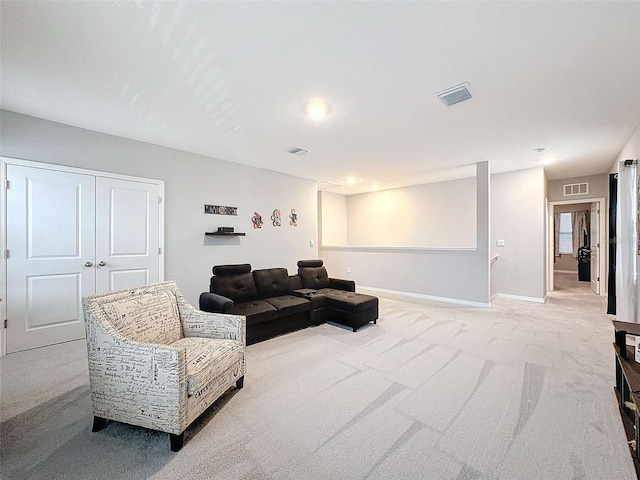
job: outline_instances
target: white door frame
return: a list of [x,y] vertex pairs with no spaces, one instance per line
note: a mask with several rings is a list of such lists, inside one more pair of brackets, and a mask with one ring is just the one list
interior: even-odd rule
[[84,174],[124,180],[150,183],[158,185],[160,197],[159,212],[159,279],[164,280],[164,254],[165,250],[164,243],[164,181],[159,180],[87,169],[66,166],[41,162],[5,157],[0,157],[0,185],[2,185],[0,216],[0,256],[1,260],[0,265],[0,356],[4,356],[6,352],[6,335],[4,324],[6,317],[7,280],[6,259],[7,237],[7,165],[17,165],[71,173]]
[[607,282],[603,277],[606,271],[607,242],[606,223],[607,219],[606,204],[606,199],[602,197],[597,198],[584,198],[573,200],[568,200],[549,202],[547,221],[547,291],[551,293],[554,289],[554,245],[555,241],[554,236],[554,213],[556,205],[564,205],[586,203],[598,203],[598,207],[600,211],[599,220],[599,237],[598,242],[600,245],[599,259],[600,281],[600,296],[606,296]]

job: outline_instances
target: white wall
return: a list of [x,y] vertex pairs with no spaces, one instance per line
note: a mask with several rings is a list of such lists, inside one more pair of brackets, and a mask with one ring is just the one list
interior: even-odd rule
[[444,248],[476,248],[476,178],[462,179],[361,194],[347,197],[348,207],[348,245],[405,246]]
[[320,254],[331,276],[354,279],[358,287],[370,287],[387,292],[403,292],[411,296],[447,299],[485,305],[489,303],[489,200],[490,184],[489,167],[487,162],[477,164],[475,212],[476,224],[476,248],[464,249],[425,248],[421,247],[321,246]]
[[319,228],[319,233],[322,245],[347,245],[348,241],[347,200],[347,196],[326,191],[318,192]]
[[[317,246],[310,247],[310,239],[317,245],[317,199],[316,182],[265,170],[77,128],[1,110],[0,155],[9,157],[156,179],[165,180],[165,279],[176,280],[189,301],[197,307],[199,294],[208,290],[211,267],[216,264],[249,263],[255,268],[286,267],[292,274],[297,271],[296,261],[300,259],[318,258]],[[238,216],[203,214],[204,204],[238,206]],[[206,237],[204,232],[214,230],[219,226],[231,226],[247,236],[228,238]],[[263,215],[264,227],[254,231],[250,220],[255,210]],[[269,218],[276,207],[282,211],[282,227],[273,227]],[[290,226],[288,217],[291,207],[298,212],[298,227]]]
[[[491,214],[491,256],[498,255],[497,260],[492,263],[491,274],[491,296],[499,294],[534,299],[542,301],[546,296],[545,255],[546,236],[545,217],[545,177],[542,167],[492,175]],[[497,240],[504,240],[505,246],[499,248],[496,244]]]

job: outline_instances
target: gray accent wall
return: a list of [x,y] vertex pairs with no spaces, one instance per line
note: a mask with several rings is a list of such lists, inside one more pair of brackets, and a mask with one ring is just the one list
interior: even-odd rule
[[[1,114],[0,156],[156,179],[165,180],[165,279],[176,281],[189,302],[197,307],[199,294],[208,289],[212,266],[217,264],[250,263],[254,268],[285,267],[292,273],[297,271],[297,259],[317,258],[317,195],[316,182],[275,172],[91,131],[2,110]],[[214,230],[219,226],[232,226],[237,231],[246,233],[245,237],[218,238],[205,236],[205,232]],[[211,204],[238,207],[238,216],[203,214],[204,204]],[[254,211],[261,213],[265,222],[261,230],[253,229],[251,219]],[[279,227],[273,227],[270,217],[275,208],[281,209],[283,224]],[[297,226],[289,225],[290,208],[295,208],[298,214]]]
[[[502,295],[521,297],[542,301],[546,295],[545,246],[546,242],[545,199],[545,185],[546,181],[543,168],[535,168],[492,175],[491,216],[491,255],[498,257],[491,263],[491,296]],[[498,240],[504,240],[504,247],[498,247]]]

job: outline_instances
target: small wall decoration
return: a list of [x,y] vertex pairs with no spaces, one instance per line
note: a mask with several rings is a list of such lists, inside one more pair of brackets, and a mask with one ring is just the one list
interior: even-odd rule
[[237,211],[238,207],[226,206],[210,205],[204,204],[204,213],[207,214],[233,215],[237,215]]
[[275,226],[281,226],[281,212],[279,209],[275,209],[272,214],[271,219],[274,227]]
[[289,216],[290,220],[290,222],[289,222],[291,226],[297,226],[297,215],[298,215],[295,209],[293,207]]
[[252,224],[254,229],[261,229],[263,224],[262,216],[258,212],[254,212],[254,214],[251,219]]

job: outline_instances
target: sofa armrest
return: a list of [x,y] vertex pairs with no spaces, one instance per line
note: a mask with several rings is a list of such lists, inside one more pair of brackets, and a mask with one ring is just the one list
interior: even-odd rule
[[220,313],[228,312],[230,308],[235,304],[231,299],[215,293],[203,292],[199,298],[199,306],[200,310],[207,312]]
[[329,278],[329,287],[331,288],[343,290],[353,292],[355,292],[355,282],[351,280],[340,279],[334,278]]

